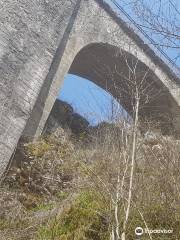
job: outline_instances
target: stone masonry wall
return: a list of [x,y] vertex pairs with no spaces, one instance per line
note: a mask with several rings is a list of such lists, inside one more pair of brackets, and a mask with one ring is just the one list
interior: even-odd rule
[[164,65],[136,35],[126,28],[122,20],[118,20],[104,3],[103,0],[1,0],[0,5],[0,110],[0,175],[3,173],[23,131],[24,133],[39,136],[43,129],[47,119],[55,101],[59,88],[69,70],[74,59],[80,50],[90,44],[97,43],[109,44],[125,51],[132,55],[148,67],[156,75],[158,80],[165,86],[168,91],[167,95],[173,99],[174,109],[172,114],[175,116],[175,123],[179,127],[180,97],[180,87],[179,82],[174,81],[172,74],[168,74],[169,70]]
[[58,0],[33,0],[29,1],[25,0],[1,0],[0,3],[0,104],[0,166],[1,174],[5,169],[12,153],[23,130],[35,103],[51,65],[53,58],[62,39],[76,4],[76,0],[56,1]]

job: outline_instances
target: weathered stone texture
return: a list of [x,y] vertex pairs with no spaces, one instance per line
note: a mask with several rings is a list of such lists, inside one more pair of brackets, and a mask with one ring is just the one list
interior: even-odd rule
[[22,0],[1,0],[0,3],[0,100],[1,102],[0,111],[0,169],[3,172],[19,138],[39,93],[44,80],[47,75],[57,48],[62,38],[70,18],[75,5],[75,1],[37,0],[26,1]]
[[[116,92],[114,91],[108,74],[103,74],[103,80],[92,74],[92,53],[98,46],[113,50],[105,52],[100,50],[96,51],[96,63],[100,58],[102,61],[95,65],[102,70],[105,63],[110,66],[114,65],[114,59],[111,53],[116,49],[116,55],[126,52],[128,56],[133,59],[139,59],[140,67],[150,69],[151,75],[149,79],[156,82],[157,86],[161,85],[167,90],[165,97],[161,99],[162,104],[165,98],[166,100],[165,105],[174,117],[176,128],[180,130],[179,122],[180,102],[180,87],[179,80],[173,75],[169,69],[137,35],[127,27],[125,23],[115,15],[109,7],[100,0],[8,0],[0,0],[0,99],[1,103],[0,110],[0,169],[3,172],[18,141],[22,133],[38,136],[42,131],[54,103],[60,87],[66,74],[69,72],[86,77],[95,82],[116,96]],[[122,69],[123,59],[119,58],[119,68]],[[128,106],[128,99],[127,94],[124,104]],[[123,84],[117,77],[116,84]]]
[[[155,79],[157,90],[161,85],[166,91],[160,102],[160,100],[151,104],[159,107],[156,111],[166,112],[168,109],[168,114],[175,116],[174,109],[171,113],[171,109],[174,104],[180,105],[180,95],[179,80],[172,74],[170,70],[135,33],[128,29],[125,23],[120,19],[100,0],[90,0],[86,1],[82,1],[76,18],[73,25],[66,47],[55,75],[45,102],[44,109],[37,128],[34,135],[38,136],[42,131],[49,114],[64,78],[65,74],[68,72],[85,77],[110,92],[116,97],[118,96],[113,88],[114,83],[112,82],[111,71],[109,75],[106,70],[116,64],[119,59],[119,66],[121,70],[126,66],[125,70],[127,75],[127,65],[122,58],[117,58],[115,61],[115,56],[121,55],[122,51],[128,53],[130,58],[139,61],[138,65],[140,70],[150,68],[151,73],[150,80]],[[126,100],[123,103],[127,105],[129,101],[129,96],[127,95],[122,97]],[[116,83],[121,83],[119,80],[119,76],[116,76]],[[152,108],[148,110],[151,112]],[[96,74],[94,73],[96,69]]]

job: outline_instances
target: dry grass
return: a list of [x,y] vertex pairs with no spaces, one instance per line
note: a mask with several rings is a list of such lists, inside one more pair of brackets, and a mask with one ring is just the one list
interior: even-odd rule
[[[130,168],[131,140],[132,132],[131,128],[126,128],[122,123],[120,127],[112,125],[104,126],[95,133],[93,133],[92,141],[84,147],[75,147],[63,132],[40,140],[34,144],[29,144],[25,146],[27,157],[27,161],[22,164],[21,168],[12,168],[9,173],[1,190],[1,208],[0,237],[5,240],[10,239],[45,239],[52,240],[61,239],[61,233],[63,232],[63,239],[75,240],[86,239],[110,239],[108,233],[115,222],[113,201],[116,197],[117,191],[117,182],[119,176],[120,184],[118,206],[119,229],[121,234],[125,215],[125,210],[127,202],[129,188]],[[179,231],[180,227],[180,211],[179,207],[180,191],[180,176],[179,172],[180,156],[180,142],[174,139],[157,135],[153,137],[145,138],[139,135],[137,143],[137,148],[135,162],[135,169],[132,193],[132,202],[130,210],[130,214],[127,225],[126,236],[128,240],[135,239],[134,229],[139,226],[151,229],[173,229],[173,234],[161,234],[143,235],[141,239],[157,239],[161,240],[170,239],[180,239]],[[87,215],[80,214],[77,219],[72,214],[77,213],[80,206],[76,204],[78,197],[71,196],[71,193],[76,193],[88,201],[88,207],[93,207],[98,198],[95,194],[100,194],[109,204],[104,213],[103,201],[98,202],[98,209],[100,216],[103,214],[103,218],[93,215],[98,222],[93,222],[89,210],[85,211]],[[69,217],[81,222],[84,222],[92,228],[93,238],[85,225],[77,225],[73,228],[77,237],[73,239],[70,225],[66,221],[66,231],[62,231],[65,219],[69,219]],[[91,202],[84,193],[88,190],[95,192],[94,199],[91,195]],[[95,233],[98,228],[104,229],[104,238]],[[71,209],[71,201],[74,211],[67,211],[67,204],[69,203],[68,209]],[[54,228],[50,227],[56,218],[57,222]],[[101,227],[101,222],[103,225],[103,219],[107,220],[106,224]],[[58,230],[58,233],[54,235],[53,229]],[[76,221],[70,223],[74,225]],[[41,238],[36,237],[41,234]],[[65,201],[65,205],[61,204]],[[46,223],[49,218],[48,225]],[[61,209],[60,214],[58,209]]]

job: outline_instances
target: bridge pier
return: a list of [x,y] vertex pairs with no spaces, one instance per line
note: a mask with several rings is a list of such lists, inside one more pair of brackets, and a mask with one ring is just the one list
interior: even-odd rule
[[[1,103],[0,110],[0,176],[4,171],[24,129],[24,134],[31,135],[36,137],[40,135],[47,119],[65,75],[68,71],[93,81],[101,87],[110,92],[118,98],[118,92],[114,91],[114,82],[118,85],[119,89],[123,86],[124,79],[116,76],[115,82],[112,81],[111,74],[105,71],[119,63],[119,71],[126,71],[124,61],[121,57],[121,52],[125,53],[130,62],[137,61],[141,69],[148,69],[151,74],[149,81],[155,79],[155,89],[162,85],[167,91],[162,103],[169,106],[168,98],[174,101],[172,110],[173,122],[177,132],[179,131],[180,95],[180,80],[173,74],[169,68],[140,38],[137,34],[133,31],[101,0],[53,0],[49,1],[27,0],[22,3],[21,1],[8,0],[6,1],[0,1],[0,99]],[[131,98],[127,92],[120,100],[128,111],[130,105],[127,101]],[[96,75],[94,70],[96,66]]]

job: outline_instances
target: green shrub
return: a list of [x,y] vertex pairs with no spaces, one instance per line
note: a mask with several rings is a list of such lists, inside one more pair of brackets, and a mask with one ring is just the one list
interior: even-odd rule
[[30,210],[34,212],[42,210],[43,211],[47,211],[52,210],[54,206],[53,203],[45,203],[47,204],[43,203],[40,203],[35,207]]
[[76,199],[75,199],[70,208],[64,210],[63,214],[58,218],[49,221],[47,225],[40,228],[38,232],[38,239],[45,240],[52,240],[50,239],[59,240],[79,240],[83,239],[104,240],[109,239],[108,226],[109,226],[108,215],[108,208],[105,200],[96,192],[87,190],[80,193]]
[[43,139],[39,140],[38,142],[34,143],[29,143],[26,147],[28,154],[31,156],[40,158],[41,157],[48,151],[51,149],[51,145],[50,145]]
[[60,191],[55,194],[55,195],[59,200],[63,200],[67,198],[69,194],[69,193],[64,191]]

